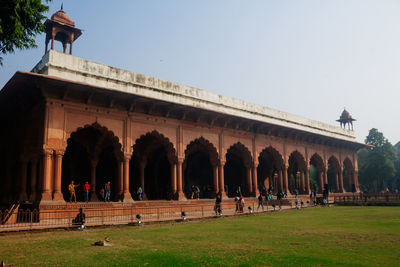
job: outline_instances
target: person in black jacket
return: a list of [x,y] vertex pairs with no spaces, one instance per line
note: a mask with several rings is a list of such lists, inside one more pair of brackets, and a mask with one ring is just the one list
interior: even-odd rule
[[263,198],[261,192],[260,195],[258,197],[258,204],[257,211],[258,211],[260,206],[261,206],[263,211],[264,211]]

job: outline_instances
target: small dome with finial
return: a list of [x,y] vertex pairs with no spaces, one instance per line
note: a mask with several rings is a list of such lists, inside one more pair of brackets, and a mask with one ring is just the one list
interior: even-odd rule
[[340,119],[352,119],[352,117],[348,111],[344,108],[344,109],[340,117]]
[[63,3],[61,6],[61,9],[55,13],[51,16],[51,20],[55,21],[61,24],[65,24],[72,27],[75,27],[75,24],[65,12],[63,9]]
[[351,125],[351,130],[353,130],[353,121],[355,121],[355,119],[353,119],[349,112],[344,108],[343,113],[342,111],[340,118],[337,120],[340,124],[342,128],[342,125],[345,129],[346,125],[347,123],[350,131],[350,127]]
[[62,43],[63,47],[63,52],[66,53],[66,49],[68,44],[70,45],[70,49],[69,53],[72,54],[72,45],[75,40],[82,34],[82,30],[75,28],[75,24],[70,18],[63,10],[63,3],[61,9],[52,15],[51,19],[47,19],[44,24],[46,29],[46,38],[45,42],[46,44],[45,51],[46,54],[48,50],[48,45],[51,39],[51,50],[55,49],[54,48],[54,41],[58,41]]

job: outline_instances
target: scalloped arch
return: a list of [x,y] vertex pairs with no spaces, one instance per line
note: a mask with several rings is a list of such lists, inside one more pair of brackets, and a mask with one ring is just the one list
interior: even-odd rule
[[318,153],[314,153],[311,157],[309,163],[314,166],[317,170],[321,172],[321,171],[325,171],[325,166],[322,158]]
[[149,153],[161,145],[166,150],[168,159],[171,164],[177,162],[177,158],[175,149],[171,141],[166,137],[162,134],[155,130],[152,131],[140,136],[135,142],[133,146],[133,153],[144,159],[146,159]]
[[283,163],[283,158],[279,151],[270,145],[262,150],[259,155],[258,160],[258,162],[262,162],[262,159],[268,157],[269,154],[272,158],[274,162],[274,166],[277,170],[278,169],[282,168],[284,161]]
[[243,164],[248,168],[252,166],[252,162],[253,162],[252,158],[251,153],[247,147],[243,144],[241,142],[237,142],[229,147],[226,153],[225,158],[228,153],[232,153],[237,155],[243,160]]
[[214,166],[216,166],[218,162],[218,155],[217,150],[214,146],[213,144],[203,137],[200,137],[190,142],[185,150],[185,160],[187,159],[190,154],[196,152],[196,151],[200,151],[204,152],[209,155],[210,161],[210,163]]
[[71,133],[68,139],[72,139],[80,143],[79,136],[81,134],[88,130],[93,129],[98,134],[96,139],[93,140],[93,144],[90,145],[86,144],[82,144],[85,148],[89,154],[94,155],[98,154],[101,150],[102,146],[108,137],[111,142],[114,148],[115,156],[119,159],[123,158],[122,146],[118,137],[114,135],[112,131],[96,122],[91,124],[87,124],[83,127],[78,127],[75,131]]

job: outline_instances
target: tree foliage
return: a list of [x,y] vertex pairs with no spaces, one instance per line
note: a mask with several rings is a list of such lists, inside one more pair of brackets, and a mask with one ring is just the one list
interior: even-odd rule
[[[41,0],[0,0],[0,54],[13,53],[15,49],[25,49],[37,47],[34,37],[38,34],[42,33],[45,29],[43,24],[43,20],[46,19],[45,13],[50,8],[46,5],[42,4]],[[3,58],[0,56],[0,65],[2,65]]]
[[394,148],[389,141],[385,138],[383,134],[376,129],[372,127],[364,142],[372,147],[363,149],[358,152],[359,176],[360,183],[366,187],[370,191],[374,191],[376,192],[384,189],[388,187],[393,189],[393,179],[395,179],[397,172],[395,167],[399,160]]

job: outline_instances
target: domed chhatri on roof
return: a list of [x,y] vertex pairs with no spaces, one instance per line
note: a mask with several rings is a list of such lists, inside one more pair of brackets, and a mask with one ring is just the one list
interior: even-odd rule
[[46,42],[45,53],[47,53],[49,40],[51,40],[51,49],[54,49],[54,40],[59,41],[63,44],[63,51],[65,54],[66,50],[67,44],[70,44],[70,54],[72,54],[72,44],[82,33],[81,29],[75,28],[75,24],[65,12],[63,9],[63,5],[61,5],[61,9],[52,15],[51,19],[47,19],[45,23],[46,31]]
[[350,131],[350,124],[351,126],[351,130],[353,130],[353,121],[356,121],[356,119],[353,119],[349,112],[348,112],[345,108],[341,114],[340,119],[336,120],[336,121],[340,122],[340,126],[344,128],[346,128],[346,124],[348,124],[348,128]]
[[75,27],[75,23],[71,21],[70,17],[64,12],[63,7],[63,6],[60,7],[62,8],[51,16],[51,20],[58,22],[62,24],[65,24],[72,27]]

